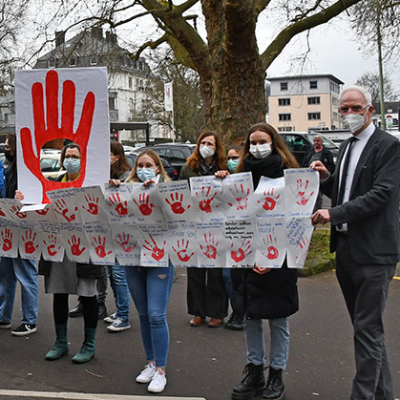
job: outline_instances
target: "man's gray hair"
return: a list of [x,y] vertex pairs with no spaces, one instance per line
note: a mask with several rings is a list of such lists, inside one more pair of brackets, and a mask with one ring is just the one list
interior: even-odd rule
[[344,93],[351,90],[355,90],[361,93],[365,99],[367,103],[367,105],[372,105],[372,97],[369,91],[364,87],[356,85],[352,85],[344,88],[341,92],[339,96],[339,104],[341,103],[341,99]]

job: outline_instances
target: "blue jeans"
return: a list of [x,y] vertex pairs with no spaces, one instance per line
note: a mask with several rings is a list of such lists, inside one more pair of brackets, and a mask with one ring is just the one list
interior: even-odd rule
[[155,361],[157,367],[165,367],[167,359],[169,347],[169,332],[166,315],[174,276],[174,267],[170,262],[169,267],[125,267],[126,278],[131,295],[139,314],[142,339],[146,355],[147,361]]
[[[269,365],[275,369],[286,369],[289,351],[289,339],[290,339],[288,318],[277,318],[268,320],[270,328],[270,360]],[[246,319],[244,328],[247,350],[247,358],[248,362],[257,365],[262,365],[266,364],[264,339],[263,322],[261,319]]]
[[130,302],[129,291],[128,287],[125,272],[125,268],[122,266],[116,265],[114,266],[108,266],[107,269],[108,277],[109,277],[115,300],[117,311],[117,317],[125,320],[129,320],[129,312]]
[[22,319],[22,323],[31,324],[36,324],[37,322],[39,303],[39,290],[37,269],[34,261],[20,258],[14,258],[2,257],[0,263],[0,321],[7,322],[11,321],[16,289],[17,279],[20,283],[21,289]]

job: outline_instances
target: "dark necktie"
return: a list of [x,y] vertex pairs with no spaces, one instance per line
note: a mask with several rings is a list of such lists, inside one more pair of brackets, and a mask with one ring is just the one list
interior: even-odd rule
[[351,156],[353,145],[357,138],[353,136],[349,141],[345,158],[342,164],[342,170],[339,193],[337,200],[337,205],[339,205],[343,203],[343,201],[345,190],[348,171],[349,163]]

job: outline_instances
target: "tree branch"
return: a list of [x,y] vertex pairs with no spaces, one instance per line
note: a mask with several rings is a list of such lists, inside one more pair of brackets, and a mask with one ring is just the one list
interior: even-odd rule
[[263,68],[267,69],[276,58],[290,41],[293,37],[300,33],[304,32],[317,26],[322,25],[341,13],[341,12],[358,3],[361,0],[338,0],[336,3],[326,9],[319,12],[302,20],[295,22],[283,30],[273,41],[262,54],[261,57]]
[[165,34],[157,40],[155,41],[149,41],[143,44],[135,53],[132,57],[135,60],[137,60],[140,56],[143,51],[147,48],[156,49],[158,46],[167,41],[167,35]]
[[200,0],[187,0],[186,2],[176,7],[177,12],[182,15],[183,13],[195,5]]

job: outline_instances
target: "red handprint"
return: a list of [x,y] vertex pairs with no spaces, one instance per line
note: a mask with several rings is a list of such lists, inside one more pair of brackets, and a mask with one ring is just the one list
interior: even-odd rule
[[298,205],[302,205],[302,206],[306,205],[314,193],[314,191],[313,190],[310,194],[306,195],[307,187],[308,189],[309,180],[306,180],[305,185],[303,190],[303,183],[302,179],[298,179],[297,182],[297,191],[295,192],[296,202]]
[[187,240],[185,246],[185,239],[182,239],[182,240],[181,244],[178,239],[177,244],[177,249],[173,246],[172,248],[176,253],[180,261],[185,262],[189,261],[190,259],[194,254],[194,252],[193,252],[189,255],[187,252],[188,247],[189,245],[189,241]]
[[204,248],[200,243],[200,248],[203,252],[206,257],[210,259],[216,259],[217,254],[218,240],[216,243],[214,237],[210,232],[208,237],[207,239],[207,234],[204,234],[205,242],[206,247]]
[[[152,236],[151,234],[150,237],[153,243],[151,244],[148,240],[144,240],[147,245],[143,245],[144,248],[152,252],[151,257],[157,261],[160,261],[164,256],[164,248],[160,249]],[[165,246],[166,243],[165,240],[163,245]]]
[[[85,98],[78,127],[75,133],[73,131],[74,125],[75,103],[75,84],[70,80],[63,81],[63,88],[61,112],[61,127],[59,127],[59,88],[58,75],[57,71],[51,70],[46,75],[46,113],[44,107],[44,99],[43,86],[41,82],[34,83],[32,87],[32,98],[34,129],[34,137],[35,143],[32,142],[32,136],[31,131],[28,127],[21,128],[21,140],[24,162],[33,175],[41,182],[43,189],[43,202],[49,202],[46,192],[65,187],[81,187],[86,175],[87,151],[87,145],[91,131],[93,116],[95,105],[95,97],[92,92],[88,92]],[[63,182],[49,181],[43,175],[40,168],[40,152],[43,146],[48,142],[55,139],[68,139],[73,141],[78,144],[81,150],[81,172],[79,177],[74,181]]]
[[[184,207],[182,205],[183,198],[183,194],[181,193],[180,197],[178,192],[175,192],[175,200],[174,198],[174,194],[172,193],[170,194],[171,202],[167,197],[165,200],[170,206],[172,210],[173,213],[178,214],[182,214],[186,211]],[[191,205],[188,205],[187,209],[189,209]]]
[[110,251],[106,253],[105,246],[106,242],[106,238],[99,235],[96,239],[96,237],[93,238],[94,242],[94,244],[92,241],[92,244],[95,249],[96,254],[101,258],[103,258],[112,253],[112,251]]
[[201,193],[196,192],[196,196],[199,197],[207,197],[199,202],[199,208],[203,211],[207,213],[213,212],[212,211],[211,206],[211,202],[214,200],[217,195],[217,193],[213,193],[212,197],[208,198],[209,195],[211,190],[211,185],[208,189],[207,191],[205,187],[202,187]]
[[75,235],[71,235],[71,240],[68,240],[68,242],[71,248],[71,253],[76,256],[80,256],[86,249],[87,248],[83,247],[80,249],[80,240],[79,236],[78,239]]
[[10,229],[6,228],[5,230],[1,232],[1,238],[3,242],[2,250],[5,251],[9,251],[12,247],[12,231],[11,233]]
[[85,199],[87,203],[87,205],[82,205],[82,208],[92,215],[98,215],[98,208],[99,198],[97,197],[92,197],[91,194],[87,194],[89,195],[85,195]]
[[109,198],[107,203],[110,207],[114,207],[115,205],[115,210],[119,216],[126,216],[128,213],[127,205],[127,201],[122,202],[119,193],[113,193]]
[[116,243],[120,245],[124,252],[128,253],[129,252],[136,248],[136,244],[133,244],[133,245],[129,243],[130,235],[127,233],[123,232],[121,237],[121,234],[118,234],[118,237],[115,239],[114,240]]
[[23,219],[27,217],[27,213],[25,212],[20,212],[21,209],[22,208],[16,205],[13,205],[10,209],[10,211],[18,217],[18,218]]
[[[229,189],[233,196],[234,196],[237,203],[237,210],[246,210],[247,208],[248,200],[248,196],[250,192],[250,189],[245,190],[245,189],[242,183],[239,188],[235,182],[234,187]],[[233,204],[231,203],[227,203],[231,206],[233,206]]]
[[235,262],[239,262],[243,260],[244,258],[252,253],[252,250],[250,250],[251,246],[251,241],[247,239],[244,239],[241,245],[238,250],[233,250],[233,248],[234,244],[232,242],[231,249],[231,257]]
[[148,194],[146,198],[146,193],[142,193],[144,194],[139,194],[139,205],[135,198],[134,201],[134,202],[138,207],[139,209],[142,214],[143,215],[147,216],[151,214],[153,210],[152,209],[154,208],[154,204],[152,203],[150,203],[150,197]]
[[[75,220],[76,216],[75,214],[71,213],[67,207],[66,203],[64,199],[59,199],[55,201],[54,210],[57,213],[62,216],[69,222]],[[77,211],[77,208],[75,208],[75,211]]]
[[270,235],[265,238],[263,238],[263,242],[267,248],[267,253],[261,252],[262,256],[263,255],[270,260],[274,260],[278,258],[279,254],[279,250],[273,245],[277,243],[277,239],[271,235]]
[[21,238],[22,240],[25,244],[25,250],[26,254],[31,254],[35,252],[35,250],[40,246],[38,245],[35,246],[34,243],[36,237],[36,233],[35,233],[30,229],[26,231],[25,232],[25,237],[23,234]]
[[[265,199],[263,204],[262,205],[263,209],[267,211],[272,210],[275,208],[277,200],[281,197],[280,196],[279,194],[276,198],[272,197],[274,196],[274,188],[270,189],[272,190],[265,190],[264,193]],[[261,201],[258,201],[259,204],[261,204]]]
[[42,215],[44,216],[45,214],[46,216],[49,210],[49,208],[44,208],[46,209],[39,210],[35,210],[37,214]]
[[6,217],[6,215],[2,209],[0,207],[0,216],[2,217]]
[[59,245],[57,248],[57,238],[55,235],[51,234],[47,236],[48,240],[48,244],[44,239],[43,242],[47,249],[48,254],[53,257],[54,256],[56,255],[61,248]]

